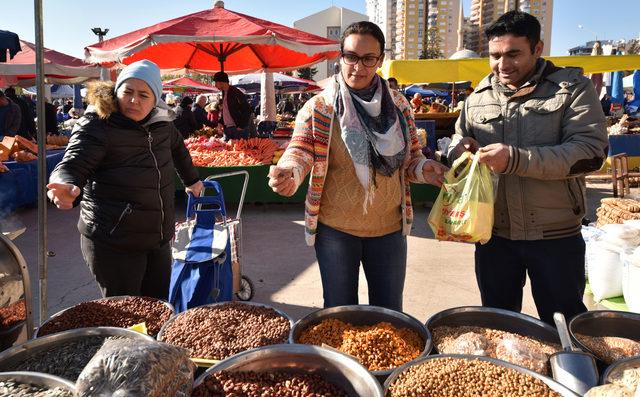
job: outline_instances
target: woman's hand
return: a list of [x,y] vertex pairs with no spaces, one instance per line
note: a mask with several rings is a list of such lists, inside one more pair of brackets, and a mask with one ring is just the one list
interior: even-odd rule
[[296,192],[297,188],[295,182],[293,178],[293,170],[290,168],[286,168],[275,166],[271,166],[268,176],[269,180],[268,184],[274,192],[286,197],[290,197]]
[[436,161],[432,160],[427,160],[424,164],[422,170],[423,176],[426,182],[433,185],[440,187],[444,181],[444,175],[448,170],[449,168],[442,164]]
[[66,183],[49,183],[46,187],[49,189],[47,193],[48,198],[60,209],[71,209],[75,200],[80,194],[80,188],[72,184]]
[[197,182],[185,188],[185,192],[188,194],[189,193],[196,197],[200,197],[201,194],[204,188],[202,181],[198,180]]

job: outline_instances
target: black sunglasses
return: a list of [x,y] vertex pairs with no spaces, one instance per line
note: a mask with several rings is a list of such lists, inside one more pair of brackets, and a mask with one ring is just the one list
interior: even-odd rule
[[348,65],[356,65],[360,60],[365,67],[372,67],[376,66],[376,65],[383,55],[378,56],[368,55],[361,57],[355,54],[349,53],[341,53],[341,57],[344,63]]

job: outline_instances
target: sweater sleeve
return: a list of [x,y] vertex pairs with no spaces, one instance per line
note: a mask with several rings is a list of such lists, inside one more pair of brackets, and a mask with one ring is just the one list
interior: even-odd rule
[[314,121],[313,117],[314,113],[313,105],[316,100],[309,100],[298,113],[296,118],[294,131],[290,142],[278,163],[278,167],[291,168],[293,171],[297,189],[310,171],[314,163],[315,154],[313,130]]

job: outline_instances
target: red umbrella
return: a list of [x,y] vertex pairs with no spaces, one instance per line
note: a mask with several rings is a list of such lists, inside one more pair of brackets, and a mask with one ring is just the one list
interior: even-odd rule
[[[51,84],[55,83],[60,84],[74,84],[82,82],[92,78],[100,78],[100,69],[96,65],[92,65],[74,57],[45,48],[44,51],[44,70],[46,83]],[[4,78],[4,84],[19,85],[24,87],[33,86],[35,82],[36,66],[36,56],[35,45],[24,40],[20,40],[21,51],[17,53],[14,57],[6,62],[0,63],[0,76]]]
[[142,59],[147,59],[156,63],[164,72],[197,72],[210,74],[220,70],[233,74],[248,73],[260,70],[272,72],[293,70],[311,65],[324,60],[335,58],[339,55],[339,46],[337,42],[288,27],[224,9],[224,3],[219,0],[213,8],[174,19],[141,29],[86,47],[85,52],[87,61],[100,63],[117,62],[129,64]]
[[164,81],[162,85],[164,90],[180,92],[211,92],[220,91],[216,88],[202,83],[187,77],[182,77],[176,79],[168,80]]

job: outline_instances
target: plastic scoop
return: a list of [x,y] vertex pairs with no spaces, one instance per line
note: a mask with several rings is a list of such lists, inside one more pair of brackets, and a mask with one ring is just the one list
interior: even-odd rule
[[554,315],[554,319],[560,338],[563,350],[552,355],[549,359],[553,376],[555,380],[577,393],[583,395],[593,387],[597,386],[599,379],[595,359],[591,354],[583,352],[573,346],[569,333],[564,315],[556,311]]

